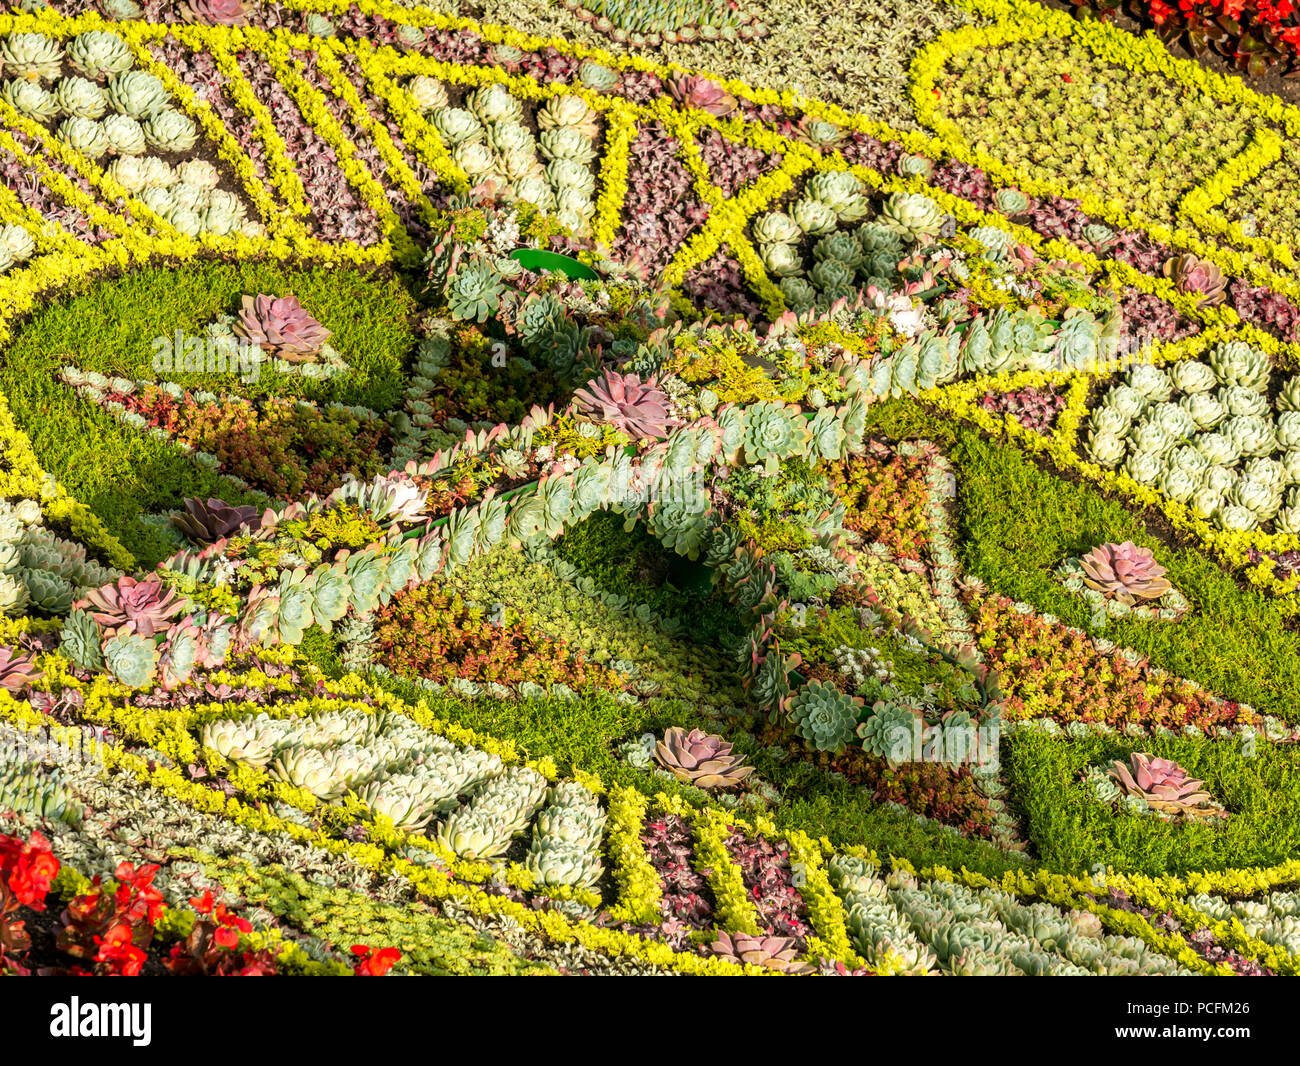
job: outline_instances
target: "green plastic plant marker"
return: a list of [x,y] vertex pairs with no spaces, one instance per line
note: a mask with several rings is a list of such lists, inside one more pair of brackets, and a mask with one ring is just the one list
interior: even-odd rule
[[518,262],[526,269],[534,272],[549,271],[559,272],[574,280],[598,280],[598,274],[589,267],[574,258],[558,253],[538,249],[520,248],[510,254],[511,259]]

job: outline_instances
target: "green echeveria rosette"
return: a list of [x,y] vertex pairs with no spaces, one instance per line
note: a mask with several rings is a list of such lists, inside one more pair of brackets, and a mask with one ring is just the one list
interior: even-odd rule
[[482,323],[497,311],[505,286],[500,274],[492,264],[481,260],[472,260],[459,268],[449,280],[445,292],[450,312],[457,319]]
[[127,634],[110,638],[103,643],[103,656],[107,672],[129,688],[142,688],[154,679],[159,653],[154,641],[136,634]]
[[745,462],[749,464],[763,463],[770,473],[775,473],[779,460],[798,453],[808,440],[809,432],[804,420],[797,410],[789,408],[779,402],[763,402],[750,407],[745,411],[743,445]]
[[162,82],[156,76],[140,70],[129,70],[114,76],[109,82],[107,90],[108,102],[114,111],[143,121],[166,109],[171,104],[170,96]]
[[61,72],[64,50],[60,43],[47,35],[39,33],[11,33],[0,39],[0,64],[6,73],[19,75],[33,80],[48,81],[58,77]]
[[861,698],[848,695],[833,685],[814,680],[804,685],[787,702],[787,712],[794,725],[796,734],[807,742],[815,751],[841,752],[853,739],[856,734],[858,719],[863,702]]
[[892,762],[897,761],[900,754],[910,755],[917,718],[915,712],[905,705],[889,701],[877,701],[866,719],[857,728],[857,734],[861,739],[864,750]]

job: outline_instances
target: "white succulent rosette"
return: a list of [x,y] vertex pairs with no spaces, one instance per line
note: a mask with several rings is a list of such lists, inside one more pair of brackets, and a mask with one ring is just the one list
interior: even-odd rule
[[108,153],[117,156],[140,156],[147,150],[147,142],[143,128],[137,119],[125,115],[113,114],[108,116],[101,122],[101,128],[108,143]]
[[438,79],[424,75],[416,75],[407,85],[407,90],[418,109],[426,113],[447,108],[450,103],[445,85]]

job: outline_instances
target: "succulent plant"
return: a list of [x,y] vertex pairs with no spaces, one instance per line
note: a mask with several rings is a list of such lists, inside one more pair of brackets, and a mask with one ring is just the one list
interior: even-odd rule
[[145,152],[147,145],[144,130],[140,123],[132,117],[118,114],[113,114],[106,117],[99,125],[106,140],[108,153],[119,156],[138,156]]
[[770,472],[775,472],[778,460],[796,453],[811,437],[805,421],[796,409],[790,408],[779,402],[765,402],[752,405],[745,411],[744,434],[743,442],[745,462],[751,465],[762,461]]
[[21,573],[21,580],[28,590],[29,602],[29,609],[52,615],[65,615],[70,608],[75,597],[73,586],[65,579],[58,574],[43,570],[24,569]]
[[902,154],[896,164],[896,170],[902,177],[917,177],[927,180],[931,178],[934,172],[934,162],[926,156],[917,154]]
[[804,198],[821,202],[832,210],[840,222],[857,222],[869,211],[869,205],[864,196],[861,182],[851,171],[823,171],[810,178],[805,187]]
[[1200,480],[1196,474],[1178,467],[1170,466],[1162,474],[1157,484],[1160,491],[1172,499],[1182,502],[1188,501],[1196,494],[1200,487]]
[[1221,526],[1225,529],[1232,531],[1249,531],[1258,528],[1260,517],[1257,513],[1249,508],[1241,506],[1230,501],[1225,501],[1214,514]]
[[501,274],[493,264],[485,259],[475,258],[461,264],[448,281],[445,291],[449,309],[453,317],[460,320],[484,322],[498,309],[505,287]]
[[1148,398],[1130,385],[1122,384],[1110,389],[1103,401],[1105,406],[1114,410],[1126,419],[1131,421],[1139,417],[1149,405]]
[[834,258],[824,258],[815,263],[810,273],[810,279],[816,287],[824,293],[849,291],[855,276],[854,266]]
[[416,75],[407,85],[407,89],[418,108],[424,112],[432,112],[449,107],[449,100],[445,85],[438,79],[424,75]]
[[489,811],[478,811],[468,807],[455,810],[438,828],[437,839],[457,855],[468,860],[484,860],[498,857],[508,848],[513,834],[505,817],[501,814]]
[[1219,429],[1231,442],[1233,446],[1240,455],[1245,457],[1266,456],[1277,450],[1278,444],[1274,425],[1270,420],[1257,416],[1241,416],[1227,419]]
[[293,363],[314,361],[331,333],[304,309],[295,296],[277,297],[261,294],[256,296],[244,295],[235,332],[277,357]]
[[1184,254],[1167,260],[1163,267],[1164,276],[1172,280],[1179,292],[1200,295],[1198,306],[1207,307],[1223,302],[1226,297],[1226,280],[1218,266],[1207,260],[1202,260],[1192,254]]
[[500,83],[490,83],[471,92],[466,100],[466,108],[486,125],[504,122],[520,122],[523,117],[523,105]]
[[349,475],[344,482],[328,499],[333,503],[354,503],[359,511],[383,526],[414,521],[423,513],[429,494],[415,481],[404,474],[395,473],[387,476],[377,475],[371,482],[363,482]]
[[812,967],[807,962],[799,960],[796,942],[789,937],[753,935],[741,932],[730,933],[725,931],[719,931],[717,940],[709,945],[710,952],[715,956],[735,963],[752,965],[791,975],[811,973]]
[[1192,392],[1180,398],[1179,405],[1189,414],[1197,430],[1211,430],[1220,424],[1227,415],[1223,405],[1215,395],[1207,392]]
[[944,223],[944,213],[937,203],[922,194],[898,192],[891,195],[882,208],[879,222],[905,237],[916,240],[926,236],[936,236]]
[[1150,421],[1144,421],[1133,428],[1130,434],[1130,438],[1136,452],[1151,453],[1158,456],[1174,447],[1175,437],[1158,422]]
[[795,732],[816,751],[840,752],[855,737],[858,718],[863,702],[861,698],[849,696],[834,685],[813,680],[801,687],[786,703],[786,711],[795,726]]
[[1279,448],[1287,451],[1300,447],[1300,412],[1292,411],[1282,411],[1277,416],[1274,423]]
[[579,79],[584,86],[599,92],[608,92],[616,88],[620,82],[620,76],[616,71],[593,60],[585,60],[580,66],[578,72]]
[[316,622],[326,633],[331,631],[333,623],[343,618],[348,609],[350,589],[345,567],[337,565],[328,568],[318,569],[315,573],[313,613]]
[[596,139],[600,129],[598,113],[593,109],[579,96],[566,94],[551,98],[539,111],[537,115],[538,126],[543,131],[560,128],[571,128],[577,130],[589,139]]
[[1161,368],[1151,365],[1140,365],[1133,369],[1129,375],[1127,383],[1128,387],[1138,393],[1147,401],[1154,403],[1164,403],[1172,398],[1172,383],[1169,374]]
[[864,750],[893,762],[905,751],[910,753],[917,720],[916,712],[903,703],[892,700],[879,700],[873,705],[870,715],[856,728]]
[[197,544],[209,544],[234,534],[245,524],[256,525],[260,515],[256,506],[240,506],[230,505],[219,499],[210,498],[205,502],[195,498],[186,498],[184,502],[184,511],[172,518],[173,523],[188,539]]
[[185,152],[191,149],[198,140],[198,131],[193,121],[183,113],[170,108],[164,108],[155,113],[143,123],[142,127],[146,141],[158,151],[173,154]]
[[817,291],[807,279],[795,276],[786,276],[781,278],[779,285],[786,304],[787,308],[797,314],[802,314],[813,307],[817,298]]
[[[531,131],[518,122],[501,122],[493,125],[487,129],[487,145],[502,158],[502,169],[513,178],[536,173],[539,165],[536,155],[537,142]],[[564,132],[569,139],[575,138],[590,148],[591,141],[575,130],[564,128],[560,130],[547,130],[548,135]]]
[[232,193],[219,189],[213,191],[210,195],[208,206],[203,215],[202,225],[204,230],[220,236],[238,231],[247,236],[254,235],[249,232],[250,222],[246,217],[244,205]]
[[781,212],[771,212],[758,217],[753,224],[753,234],[756,241],[761,244],[794,244],[802,238],[803,231],[788,214]]
[[180,7],[180,13],[185,20],[208,25],[235,26],[242,26],[248,23],[249,10],[242,0],[186,0]]
[[127,43],[116,33],[95,30],[76,35],[68,45],[67,56],[70,65],[81,74],[96,81],[103,81],[109,76],[125,72],[134,65],[134,58]]
[[684,74],[675,75],[667,80],[667,87],[670,94],[681,106],[699,109],[717,117],[724,117],[735,111],[738,106],[736,98],[727,92],[716,82],[703,76]]
[[375,610],[387,589],[387,562],[385,556],[368,552],[359,552],[348,557],[346,567],[349,589],[349,602],[354,612],[359,616],[366,616]]
[[1229,415],[1236,417],[1250,416],[1261,417],[1271,413],[1271,408],[1266,396],[1260,393],[1242,386],[1232,385],[1219,389],[1216,397]]
[[1013,188],[1005,188],[995,191],[993,198],[994,207],[1000,212],[1010,218],[1015,218],[1028,212],[1030,205],[1029,197],[1020,190]]
[[12,263],[26,262],[36,251],[35,239],[26,227],[16,224],[6,224],[0,227],[0,257],[5,257]]
[[669,399],[653,377],[643,381],[634,373],[623,374],[611,368],[601,377],[587,382],[586,387],[576,391],[573,396],[583,414],[598,418],[636,439],[662,439],[677,422],[668,412]]
[[1252,479],[1243,476],[1227,494],[1226,504],[1243,508],[1252,512],[1260,521],[1265,521],[1273,517],[1282,505],[1282,490],[1280,486]]
[[81,828],[85,813],[74,801],[71,793],[65,788],[58,768],[50,770],[38,763],[29,761],[21,753],[0,755],[0,811],[28,811],[40,819],[62,821],[76,828]]
[[[551,161],[545,169],[545,176],[556,192],[557,204],[564,208],[565,193],[571,190],[579,192],[585,201],[594,190],[594,179],[590,171],[583,165],[570,159],[557,158]],[[559,135],[567,131],[547,131],[543,136]]]
[[[575,129],[567,127],[544,131],[539,138],[541,155],[550,160],[565,160],[585,167],[595,159],[596,152],[591,140]],[[590,180],[589,171],[579,183],[586,189]],[[554,180],[554,173],[548,169],[548,176]]]
[[1220,432],[1205,432],[1197,435],[1192,445],[1204,458],[1210,466],[1227,466],[1237,461],[1241,456],[1236,444],[1225,434]]
[[92,672],[98,671],[104,667],[100,628],[89,611],[73,610],[66,617],[60,636],[59,652],[82,669]]
[[67,115],[91,119],[100,119],[108,109],[107,97],[103,89],[93,81],[80,77],[64,77],[56,84],[54,95],[59,106]]
[[317,748],[302,746],[292,746],[278,753],[270,767],[270,774],[295,787],[304,789],[321,800],[335,800],[345,792],[347,784],[330,754]]
[[541,884],[589,887],[598,881],[603,871],[600,861],[600,847],[603,837],[605,818],[595,797],[585,789],[572,783],[562,783],[551,788],[547,805],[538,816],[534,826],[533,837],[525,865]]
[[39,33],[10,33],[0,39],[0,64],[7,73],[17,74],[32,80],[51,80],[59,76],[63,57],[63,48],[59,43],[47,35]]
[[124,575],[115,582],[89,591],[78,607],[90,609],[95,620],[111,635],[137,634],[148,639],[170,628],[172,618],[184,608],[184,601],[179,598],[174,590],[166,586],[157,578],[139,580]]
[[1238,385],[1260,392],[1267,392],[1271,367],[1267,354],[1241,341],[1229,341],[1219,344],[1210,354],[1207,361],[1223,385]]
[[[128,194],[136,195],[153,186],[161,175],[149,161],[152,157],[143,157],[128,156],[114,160],[109,165],[106,172],[109,177],[123,187]],[[170,169],[164,161],[159,160],[167,170],[167,174],[170,179]]]
[[760,247],[760,257],[765,268],[774,275],[782,279],[803,273],[804,265],[794,244],[767,244]]
[[34,656],[29,653],[18,652],[9,647],[0,646],[0,686],[12,694],[24,689],[41,676],[41,672],[34,665]]
[[302,567],[291,571],[286,568],[281,571],[277,592],[278,602],[277,630],[282,643],[290,645],[301,644],[306,630],[312,626],[315,620],[314,613],[314,572],[310,574]]
[[1110,774],[1125,796],[1140,798],[1153,810],[1172,815],[1205,816],[1223,817],[1225,813],[1214,805],[1201,780],[1191,778],[1187,771],[1178,763],[1135,751],[1130,756],[1128,764],[1118,761],[1114,762]]
[[496,160],[490,148],[482,142],[463,142],[452,149],[452,158],[475,184],[496,170]]
[[847,135],[847,130],[833,123],[817,119],[810,115],[804,114],[796,124],[793,131],[794,138],[815,148],[830,148],[844,141]]
[[109,151],[109,143],[101,125],[94,120],[80,117],[72,117],[64,120],[58,128],[58,137],[71,148],[91,159],[99,159]]
[[1140,601],[1158,599],[1172,588],[1171,584],[1164,576],[1166,570],[1157,563],[1151,550],[1128,541],[1121,543],[1105,543],[1095,548],[1081,558],[1085,585],[1127,606],[1131,606]]
[[204,190],[216,190],[221,178],[219,170],[210,162],[200,159],[188,159],[180,162],[175,166],[174,171],[176,181]]
[[110,19],[122,21],[144,18],[141,6],[134,0],[103,0],[104,14]]
[[524,828],[547,794],[547,781],[542,775],[531,769],[511,767],[492,779],[480,789],[468,805],[457,809],[440,826],[437,835],[438,840],[462,857],[469,859],[489,859],[500,855],[508,848],[511,838]]
[[104,662],[108,672],[128,687],[139,688],[149,683],[154,677],[158,660],[158,651],[153,641],[136,632],[129,632],[108,638],[103,645]]
[[531,849],[525,859],[525,866],[540,885],[564,885],[583,888],[593,886],[601,877],[603,868],[598,855],[580,844],[559,844]]
[[789,215],[803,232],[815,236],[821,236],[832,232],[837,228],[838,220],[835,210],[819,199],[805,196],[790,205]]
[[336,35],[336,27],[334,22],[324,15],[317,12],[311,12],[306,15],[304,22],[306,32],[312,36],[328,37]]
[[736,787],[753,772],[753,767],[743,765],[744,757],[732,753],[732,745],[721,737],[693,728],[689,733],[681,727],[669,727],[655,748],[654,759],[658,765],[680,780],[701,789],[726,789]]
[[1205,363],[1191,360],[1184,360],[1171,365],[1167,372],[1172,384],[1182,394],[1198,394],[1213,391],[1219,382],[1215,369]]
[[108,85],[107,94],[110,105],[119,113],[143,120],[148,118],[168,107],[170,103],[170,96],[162,82],[155,76],[145,71],[132,69],[113,76]]
[[211,722],[204,725],[200,733],[200,738],[203,745],[212,749],[225,758],[258,768],[268,765],[273,755],[273,745],[267,734],[259,728],[257,720],[236,719]]
[[3,90],[4,99],[21,114],[41,122],[47,121],[57,116],[60,110],[60,104],[56,97],[38,83],[24,78],[14,78],[6,81]]
[[435,807],[428,799],[422,786],[425,779],[409,774],[398,774],[368,783],[359,792],[359,796],[374,814],[384,816],[392,820],[397,829],[408,832],[420,831],[429,823],[435,812]]
[[433,127],[452,148],[471,140],[481,140],[485,130],[481,122],[470,113],[462,108],[444,108],[433,113]]

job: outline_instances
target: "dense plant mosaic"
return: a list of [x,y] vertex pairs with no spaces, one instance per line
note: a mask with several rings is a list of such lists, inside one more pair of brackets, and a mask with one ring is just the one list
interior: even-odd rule
[[1300,971],[1300,310],[1291,157],[1300,111],[1242,79],[1291,68],[1291,11],[1260,3],[1228,27],[1214,5],[1129,5],[1239,69],[1223,74],[1111,24],[1023,0],[873,3],[846,55],[823,5],[491,0],[479,15],[375,0],[59,0],[0,13],[0,974],[1266,975]]

